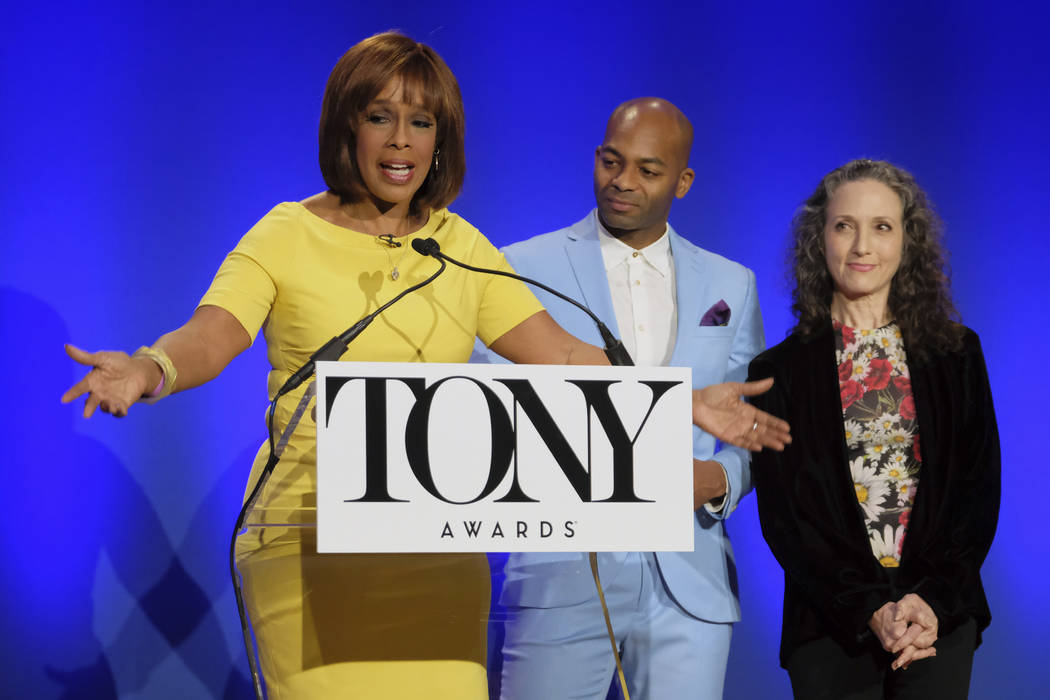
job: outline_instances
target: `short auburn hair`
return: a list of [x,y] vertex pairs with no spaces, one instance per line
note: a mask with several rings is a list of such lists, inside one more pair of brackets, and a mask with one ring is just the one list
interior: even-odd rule
[[464,137],[465,121],[460,89],[453,73],[433,49],[397,32],[383,32],[357,43],[338,60],[329,77],[324,94],[319,130],[319,158],[322,175],[329,190],[348,203],[360,201],[369,196],[356,161],[356,132],[367,105],[379,95],[391,80],[401,80],[405,101],[421,103],[436,119],[436,148],[440,150],[438,170],[431,168],[425,180],[410,202],[410,214],[417,215],[447,206],[460,193],[465,173]]

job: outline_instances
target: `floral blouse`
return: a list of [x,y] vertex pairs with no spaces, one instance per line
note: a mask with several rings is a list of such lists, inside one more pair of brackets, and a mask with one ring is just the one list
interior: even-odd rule
[[873,330],[858,330],[834,322],[837,361],[848,459],[857,497],[868,531],[873,553],[883,567],[898,567],[921,464],[920,439],[901,331],[895,323]]

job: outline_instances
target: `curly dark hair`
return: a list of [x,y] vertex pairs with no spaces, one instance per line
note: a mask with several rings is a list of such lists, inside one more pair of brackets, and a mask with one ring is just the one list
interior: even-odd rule
[[794,332],[804,336],[812,335],[828,323],[833,286],[825,255],[824,231],[829,201],[837,188],[848,181],[871,180],[884,184],[898,195],[903,206],[903,248],[900,266],[892,280],[889,297],[889,308],[902,332],[910,356],[920,361],[933,353],[961,350],[963,328],[957,322],[958,315],[951,298],[949,280],[941,243],[942,225],[926,195],[909,172],[885,161],[858,159],[849,162],[824,176],[814,192],[797,211],[791,224],[792,244],[789,256],[794,280],[792,309],[798,320]]

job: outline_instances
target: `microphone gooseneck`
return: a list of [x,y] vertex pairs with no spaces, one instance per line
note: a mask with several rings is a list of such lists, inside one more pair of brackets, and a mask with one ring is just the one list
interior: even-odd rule
[[[336,361],[345,353],[349,345],[375,318],[392,305],[408,294],[430,283],[446,269],[445,260],[438,259],[440,267],[434,274],[422,281],[404,290],[337,336],[327,342],[311,355],[309,360],[294,373],[279,390],[278,397],[295,389],[313,374],[317,361]],[[413,248],[424,255],[429,255],[420,250],[420,239],[415,239],[411,241]],[[435,246],[439,245],[432,239],[425,239]]]
[[468,270],[483,273],[503,276],[522,281],[540,288],[577,307],[589,316],[595,323],[605,345],[604,350],[611,364],[615,366],[633,366],[634,362],[620,340],[616,338],[601,320],[589,308],[572,298],[540,282],[517,274],[504,271],[473,266],[456,260],[441,252],[439,243],[432,238],[412,240],[412,248],[421,254],[431,256]]
[[[600,319],[586,306],[562,293],[542,283],[514,273],[472,266],[454,259],[441,252],[439,244],[431,238],[420,240],[413,240],[412,245],[416,251],[451,263],[467,270],[513,278],[538,287],[572,304],[583,311],[594,321],[605,344],[604,352],[613,366],[634,366],[633,361],[622,342],[614,336]],[[614,660],[624,698],[629,698],[617,644],[599,575],[597,552],[589,552],[588,557],[600,602],[607,631],[612,647]]]
[[[236,565],[236,543],[238,534],[244,529],[247,516],[280,459],[274,440],[274,415],[277,403],[281,398],[295,389],[313,375],[318,361],[336,361],[346,352],[349,344],[380,314],[405,296],[433,282],[447,267],[445,260],[435,256],[440,267],[437,271],[422,281],[407,288],[348,328],[344,332],[328,341],[310,356],[309,360],[293,373],[271,400],[267,413],[269,454],[267,461],[238,514],[230,541],[229,564],[254,691],[258,700],[264,700],[265,696],[242,591]],[[417,244],[422,242],[415,238],[412,242],[413,248],[427,256]],[[438,244],[432,239],[425,239],[438,248]]]

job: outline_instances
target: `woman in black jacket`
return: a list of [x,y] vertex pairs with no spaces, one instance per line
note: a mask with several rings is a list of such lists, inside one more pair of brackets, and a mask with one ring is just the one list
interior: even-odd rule
[[979,573],[996,529],[1000,488],[1000,451],[991,394],[978,336],[955,321],[939,241],[939,222],[912,175],[884,161],[855,160],[827,174],[793,221],[794,310],[799,323],[787,340],[759,355],[750,365],[750,379],[775,378],[773,389],[752,403],[791,423],[794,441],[782,452],[755,452],[752,465],[763,535],[786,574],[780,658],[798,698],[966,698],[973,653],[991,618]]

